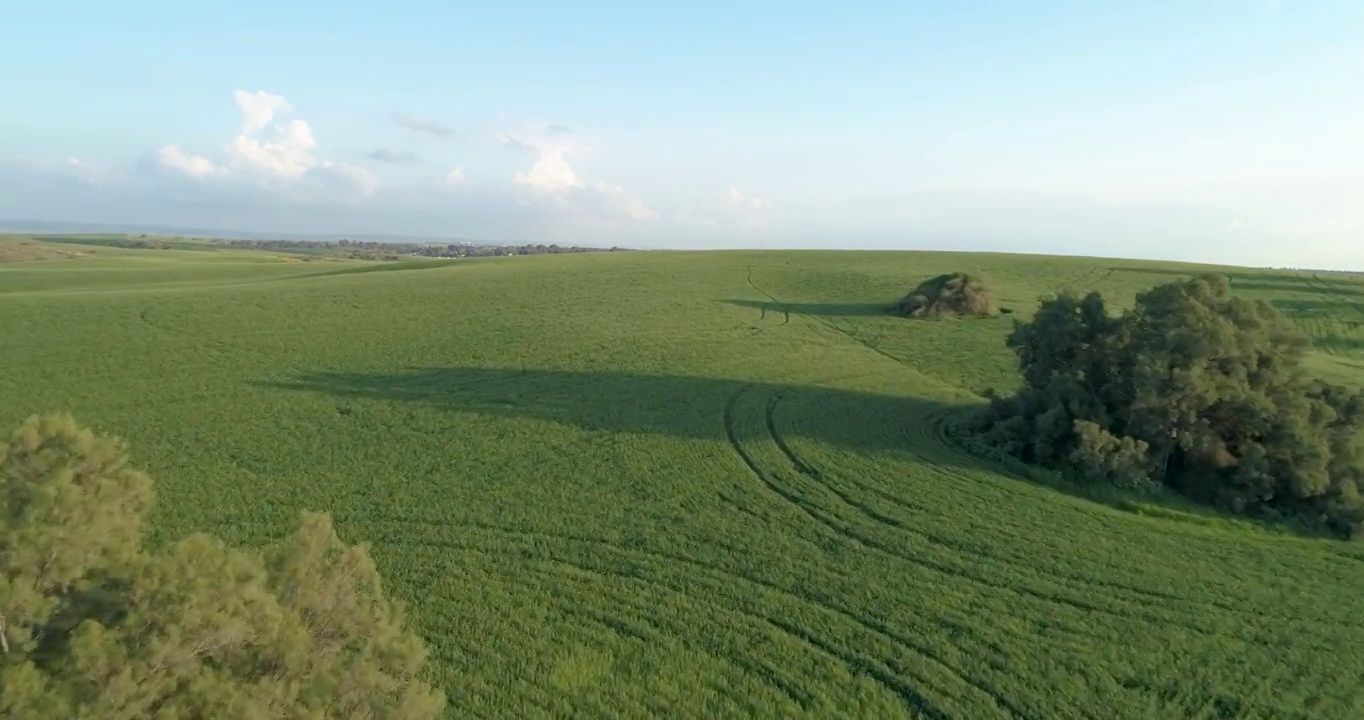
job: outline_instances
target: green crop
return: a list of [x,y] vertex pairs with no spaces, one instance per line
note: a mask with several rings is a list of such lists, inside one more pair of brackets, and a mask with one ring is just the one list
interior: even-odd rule
[[[959,253],[781,252],[608,253],[389,263],[315,261],[234,249],[132,249],[63,244],[81,257],[0,264],[0,425],[11,429],[31,413],[69,411],[83,424],[127,439],[135,464],[156,478],[154,539],[207,530],[235,543],[282,538],[303,509],[329,512],[344,542],[368,542],[390,595],[401,600],[431,649],[435,681],[449,693],[449,717],[1351,718],[1364,716],[1364,553],[1359,546],[1226,517],[1169,499],[1092,498],[1041,472],[971,454],[958,439],[958,420],[983,404],[982,391],[1017,386],[1015,359],[1003,344],[1014,318],[1030,318],[1039,297],[1067,287],[1117,298],[1204,268],[1132,261]],[[1364,281],[1346,275],[1228,270],[1234,291],[1275,301],[1313,336],[1312,369],[1341,382],[1364,383]],[[925,322],[895,317],[884,310],[926,278],[958,271],[984,277],[1004,315]]]

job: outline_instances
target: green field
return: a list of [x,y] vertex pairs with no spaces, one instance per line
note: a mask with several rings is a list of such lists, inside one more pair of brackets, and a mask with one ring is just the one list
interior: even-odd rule
[[[344,540],[369,542],[386,580],[432,648],[433,672],[450,697],[449,717],[1266,718],[1364,718],[1364,548],[1167,503],[1100,502],[1014,467],[974,457],[950,440],[955,424],[989,386],[1007,391],[1018,381],[1004,337],[1049,291],[1099,289],[1121,308],[1140,290],[1201,268],[1123,260],[945,253],[801,252],[614,253],[409,262],[304,262],[275,253],[208,248],[141,250],[62,243],[81,256],[26,252],[0,267],[0,422],[10,429],[31,413],[70,410],[84,424],[128,439],[136,462],[157,480],[154,536],[167,540],[199,529],[251,544],[284,534],[302,509],[330,511]],[[1236,291],[1280,305],[1313,337],[1312,370],[1337,381],[1364,384],[1364,277],[1227,269]],[[976,320],[908,321],[880,309],[929,276],[958,270],[984,275],[1011,316]]]

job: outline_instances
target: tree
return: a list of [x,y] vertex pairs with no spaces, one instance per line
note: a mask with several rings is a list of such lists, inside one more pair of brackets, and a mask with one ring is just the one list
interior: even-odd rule
[[123,443],[79,427],[70,416],[30,417],[0,451],[0,716],[38,720],[62,718],[392,718],[396,720],[435,718],[442,714],[446,698],[420,678],[426,652],[419,638],[406,626],[401,605],[384,597],[376,568],[364,546],[347,546],[338,539],[326,514],[305,513],[290,540],[259,553],[233,549],[210,535],[196,534],[156,553],[142,546],[143,519],[153,500],[151,479],[128,467]]
[[1149,481],[1164,484],[1191,497],[1239,512],[1300,516],[1352,533],[1364,518],[1364,394],[1310,379],[1301,367],[1310,342],[1286,317],[1268,303],[1235,297],[1223,276],[1204,275],[1156,287],[1138,295],[1132,310],[1112,318],[1096,292],[1082,299],[1068,293],[1043,302],[1032,323],[1017,323],[1006,344],[1017,354],[1024,384],[1012,398],[994,397],[984,418],[987,438],[1028,462],[1072,468],[1085,477],[1139,486]]

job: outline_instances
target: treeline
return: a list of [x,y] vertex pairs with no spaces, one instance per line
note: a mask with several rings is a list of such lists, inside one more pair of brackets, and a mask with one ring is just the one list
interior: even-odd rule
[[370,241],[343,239],[336,241],[231,239],[228,243],[233,247],[277,251],[299,251],[326,252],[352,258],[377,259],[398,259],[405,256],[444,257],[471,257],[620,251],[623,249],[614,247],[607,249],[539,244],[512,246],[479,245],[468,243],[418,243]]
[[171,238],[142,235],[138,236],[79,237],[45,236],[37,238],[45,241],[92,245],[131,249],[165,249],[204,250],[223,246],[279,252],[300,252],[357,259],[395,260],[412,256],[435,257],[477,257],[623,251],[629,249],[616,247],[606,248],[533,244],[499,246],[468,243],[435,243],[385,242],[343,239],[336,241],[293,239],[233,239],[209,238],[201,240],[176,237]]
[[547,245],[489,246],[466,244],[429,245],[412,251],[409,254],[437,257],[470,257],[524,255],[602,252],[616,252],[627,251],[623,248],[613,247],[608,249],[573,246],[560,246],[556,244]]
[[43,242],[134,249],[153,249],[206,250],[212,248],[203,242],[195,241],[182,238],[154,237],[143,235],[138,237],[128,236],[60,236],[36,235],[32,237]]
[[1308,338],[1285,316],[1266,301],[1233,297],[1226,277],[1205,275],[1152,288],[1137,296],[1134,308],[1114,317],[1097,291],[1082,297],[1068,293],[1042,303],[1032,322],[1016,322],[1006,342],[1018,358],[1024,385],[1007,398],[994,393],[978,427],[987,446],[1029,462],[1061,469],[1084,482],[1103,482],[1134,489],[1168,487],[1188,497],[1238,513],[1296,519],[1349,536],[1364,536],[1364,393],[1309,377],[1302,364],[1310,346]]

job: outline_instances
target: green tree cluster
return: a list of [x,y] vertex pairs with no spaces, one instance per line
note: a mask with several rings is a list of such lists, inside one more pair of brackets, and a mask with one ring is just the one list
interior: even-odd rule
[[198,533],[156,553],[142,544],[144,516],[152,501],[151,479],[127,466],[123,443],[82,429],[68,416],[31,417],[0,450],[0,718],[50,719],[331,718],[427,719],[441,716],[446,698],[420,678],[426,652],[419,638],[406,626],[401,606],[383,596],[378,573],[365,548],[341,543],[324,514],[305,514],[291,538],[261,554],[234,549],[213,537]]
[[1135,307],[1115,318],[1097,292],[1081,297],[1069,293],[1044,301],[1031,322],[1017,322],[1006,343],[1017,355],[1024,383],[1012,397],[993,396],[984,418],[984,438],[1027,462],[1069,469],[1085,478],[1133,488],[1169,487],[1192,498],[1240,513],[1302,518],[1351,535],[1364,532],[1364,394],[1310,378],[1301,366],[1310,342],[1282,313],[1265,301],[1234,297],[1225,276],[1204,275],[1159,286],[1137,295]]

